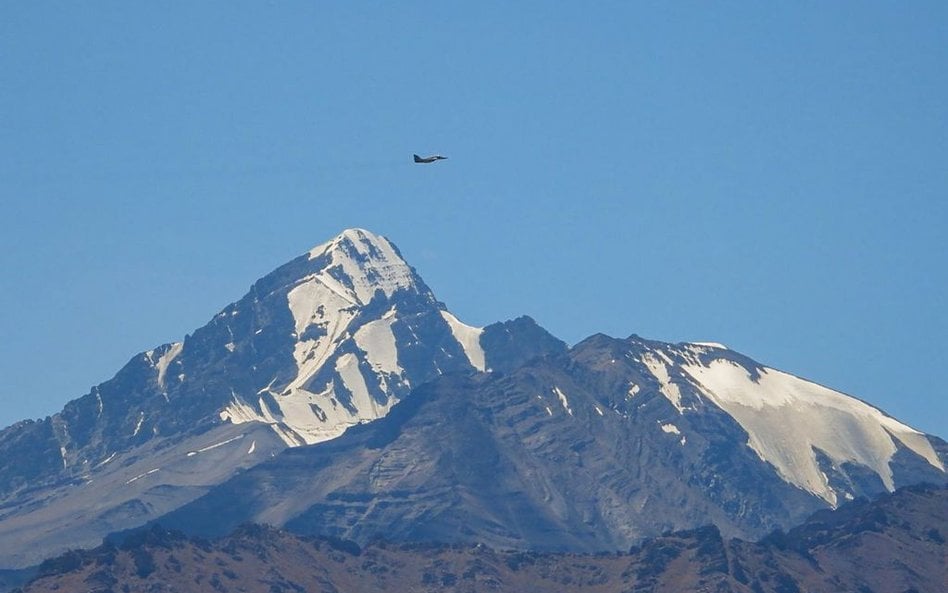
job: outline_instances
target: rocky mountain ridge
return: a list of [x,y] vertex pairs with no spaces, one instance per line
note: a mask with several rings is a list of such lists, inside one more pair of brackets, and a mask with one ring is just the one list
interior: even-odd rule
[[313,592],[359,591],[367,593],[397,591],[475,593],[481,591],[545,591],[551,593],[613,593],[632,591],[646,593],[715,591],[721,593],[781,593],[849,591],[864,593],[939,592],[948,578],[944,561],[948,534],[948,489],[931,487],[909,487],[873,502],[857,501],[838,510],[821,512],[788,533],[778,532],[757,543],[724,538],[716,528],[709,527],[663,535],[621,553],[586,555],[491,550],[483,546],[402,545],[375,541],[365,546],[337,539],[303,538],[270,528],[246,525],[221,540],[198,540],[158,528],[134,533],[125,540],[85,552],[72,552],[42,564],[38,577],[22,589],[23,593],[54,591],[137,591],[238,592],[308,591]]

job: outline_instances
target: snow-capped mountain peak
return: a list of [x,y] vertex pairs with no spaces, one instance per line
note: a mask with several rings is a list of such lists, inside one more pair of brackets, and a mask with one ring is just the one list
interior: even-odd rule
[[472,368],[484,370],[483,355],[478,344],[479,329],[466,326],[449,314],[389,240],[366,230],[353,228],[310,250],[307,255],[274,272],[280,286],[270,290],[268,278],[260,282],[268,286],[265,305],[255,301],[247,306],[288,309],[292,317],[292,328],[282,326],[281,315],[258,316],[277,320],[277,326],[256,329],[289,336],[295,370],[287,377],[285,369],[261,380],[250,393],[236,388],[229,404],[219,412],[220,419],[236,423],[255,421],[269,423],[288,445],[310,444],[339,436],[350,426],[380,418],[415,385],[447,371]]
[[363,229],[353,228],[344,231],[332,240],[310,250],[308,259],[324,262],[324,268],[313,276],[331,290],[355,304],[367,305],[379,290],[389,297],[401,289],[411,290],[418,288],[415,274],[396,249],[387,239]]

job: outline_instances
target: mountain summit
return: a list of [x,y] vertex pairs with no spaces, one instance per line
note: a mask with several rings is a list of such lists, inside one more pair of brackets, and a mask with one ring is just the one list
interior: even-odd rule
[[107,534],[155,521],[194,532],[220,533],[244,521],[261,521],[303,532],[367,541],[380,537],[417,541],[463,541],[526,549],[613,550],[670,529],[688,529],[712,522],[725,534],[752,537],[795,524],[812,511],[924,481],[944,483],[948,447],[856,399],[763,365],[718,344],[671,344],[632,337],[623,340],[597,334],[570,348],[526,317],[481,328],[465,325],[449,312],[385,237],[351,228],[264,276],[243,296],[185,339],[135,355],[116,375],[45,420],[21,422],[0,432],[0,567],[22,567],[69,548],[95,545]]
[[388,240],[361,229],[350,229],[258,282],[244,300],[219,314],[231,335],[243,310],[259,320],[265,312],[280,311],[271,323],[255,323],[225,345],[229,350],[258,352],[257,338],[267,331],[283,342],[276,350],[292,354],[293,364],[282,363],[279,368],[258,371],[249,389],[235,390],[228,404],[219,413],[220,418],[234,423],[257,422],[268,423],[288,446],[310,444],[336,437],[351,425],[380,418],[416,384],[424,382],[445,371],[484,369],[484,354],[476,338],[483,330],[465,325],[448,312]]

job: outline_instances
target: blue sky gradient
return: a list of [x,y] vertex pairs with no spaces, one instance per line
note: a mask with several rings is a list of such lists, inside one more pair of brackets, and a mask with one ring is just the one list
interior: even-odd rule
[[[360,226],[390,237],[448,307],[467,323],[482,325],[526,313],[571,344],[595,332],[666,340],[716,340],[771,365],[855,395],[923,430],[948,438],[948,204],[948,3],[764,3],[487,3],[405,3],[205,2],[3,3],[0,7],[0,349],[0,425],[49,414],[110,376],[135,353],[184,337],[242,294],[257,277],[347,227]],[[412,152],[448,154],[450,160],[421,168],[410,163]]]

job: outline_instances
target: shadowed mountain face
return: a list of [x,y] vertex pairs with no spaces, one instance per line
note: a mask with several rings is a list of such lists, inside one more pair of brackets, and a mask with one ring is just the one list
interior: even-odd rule
[[570,349],[527,317],[482,328],[467,326],[451,315],[387,239],[353,228],[270,273],[193,335],[134,357],[117,375],[45,420],[21,423],[0,431],[0,567],[23,567],[70,548],[95,545],[103,536],[157,520],[193,533],[223,534],[244,521],[265,522],[306,534],[327,534],[365,542],[380,536],[403,541],[480,542],[499,547],[578,551],[623,549],[645,537],[713,522],[727,536],[757,537],[774,528],[792,526],[812,511],[924,481],[945,483],[946,443],[915,431],[859,400],[761,365],[718,344],[679,344],[595,335]]
[[944,560],[948,549],[948,489],[931,487],[912,487],[872,502],[861,501],[818,514],[790,532],[775,534],[758,543],[723,538],[714,527],[675,533],[646,541],[627,553],[591,555],[498,551],[482,546],[410,546],[375,542],[363,547],[342,540],[306,539],[266,527],[244,526],[228,537],[213,541],[188,539],[182,534],[156,529],[133,534],[123,544],[104,546],[90,552],[74,552],[44,563],[37,579],[25,587],[24,593],[55,591],[172,591],[188,592],[357,591],[365,593],[399,591],[471,593],[481,591],[507,592],[542,591],[550,593],[615,593],[629,591],[648,593],[685,593],[707,591],[726,593],[783,593],[809,591],[854,591],[869,593],[941,592],[948,577]]

